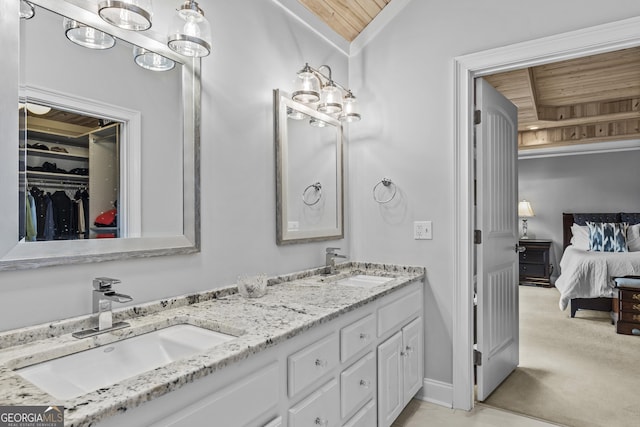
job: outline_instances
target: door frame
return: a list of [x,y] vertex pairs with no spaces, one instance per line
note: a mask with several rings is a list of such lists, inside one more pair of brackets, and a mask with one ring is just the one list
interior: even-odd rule
[[[454,288],[453,297],[453,375],[452,406],[457,409],[470,410],[474,405],[473,342],[473,251],[473,137],[474,79],[486,75],[628,48],[640,45],[640,16],[624,20],[475,53],[454,58],[454,116],[453,121],[454,143],[454,248],[453,271]],[[479,164],[478,169],[484,166]]]

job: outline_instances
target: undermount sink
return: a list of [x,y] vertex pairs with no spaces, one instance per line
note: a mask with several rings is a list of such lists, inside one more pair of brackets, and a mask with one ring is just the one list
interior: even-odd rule
[[339,285],[356,287],[367,288],[375,287],[393,280],[395,279],[390,277],[373,276],[360,274],[338,280],[336,283]]
[[70,399],[119,382],[178,360],[201,352],[236,338],[237,337],[186,324],[179,324],[91,349],[16,370],[19,375],[58,399]]

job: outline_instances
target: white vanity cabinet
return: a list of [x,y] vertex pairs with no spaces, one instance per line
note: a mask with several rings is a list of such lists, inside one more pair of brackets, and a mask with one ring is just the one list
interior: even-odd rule
[[[415,302],[423,294],[417,291],[401,297],[381,307],[378,312],[378,327],[379,335],[384,341],[377,347],[378,363],[378,427],[387,427],[391,425],[406,405],[422,386],[423,374],[423,333],[422,302]],[[393,334],[388,338],[384,339],[388,334]]]
[[389,426],[422,385],[423,377],[422,319],[423,303],[422,281],[415,281],[346,313],[342,313],[295,336],[240,360],[189,384],[121,414],[101,420],[100,426],[142,425],[163,426],[183,426],[206,425],[237,427],[319,427],[362,427]]

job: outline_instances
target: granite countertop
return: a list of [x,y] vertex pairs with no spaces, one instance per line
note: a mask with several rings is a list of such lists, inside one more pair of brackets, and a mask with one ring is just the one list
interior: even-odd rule
[[[83,339],[73,338],[70,333],[92,327],[93,316],[89,315],[0,333],[0,405],[61,405],[65,407],[65,426],[86,426],[170,392],[182,386],[297,335],[311,328],[364,305],[411,283],[424,278],[424,268],[391,265],[349,262],[340,264],[338,275],[320,276],[322,269],[318,268],[269,279],[268,293],[262,298],[248,299],[240,296],[234,286],[137,305],[114,311],[114,322],[124,320],[130,323],[131,327]],[[239,336],[209,350],[72,399],[61,401],[44,392],[15,373],[16,369],[173,325],[185,323]],[[370,288],[337,285],[335,281],[355,274],[362,274],[393,277],[392,281]]]

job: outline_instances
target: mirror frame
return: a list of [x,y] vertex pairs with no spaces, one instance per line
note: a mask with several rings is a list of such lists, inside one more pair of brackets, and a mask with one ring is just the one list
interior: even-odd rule
[[[183,150],[183,234],[160,237],[128,237],[113,239],[95,239],[64,241],[30,242],[18,242],[18,163],[19,159],[18,136],[19,132],[17,102],[20,95],[19,81],[20,69],[20,33],[19,0],[0,2],[0,48],[6,61],[5,78],[0,81],[0,132],[2,155],[0,159],[0,200],[6,201],[5,207],[0,207],[4,217],[0,224],[0,271],[35,268],[55,265],[87,263],[143,257],[195,253],[200,251],[200,141],[201,103],[200,58],[187,58],[177,54],[167,47],[162,35],[148,31],[144,34],[120,29],[105,22],[98,16],[96,3],[77,0],[28,0],[33,4],[92,26],[127,42],[154,51],[175,61],[182,65]],[[135,199],[135,192],[142,191],[134,189],[134,194],[125,194],[130,200]],[[137,167],[132,163],[128,163],[125,168]],[[126,162],[136,162],[135,158]]]
[[[343,129],[340,121],[330,116],[321,113],[305,105],[292,100],[287,93],[278,89],[273,89],[274,105],[274,132],[276,167],[276,241],[278,245],[342,239],[344,238],[344,215],[343,208],[344,204],[343,141]],[[288,123],[287,107],[300,111],[309,116],[320,119],[335,127],[336,133],[336,205],[337,227],[312,230],[303,230],[289,231],[287,226],[288,222],[288,214],[287,210],[288,202],[287,196],[289,183],[288,162]]]

